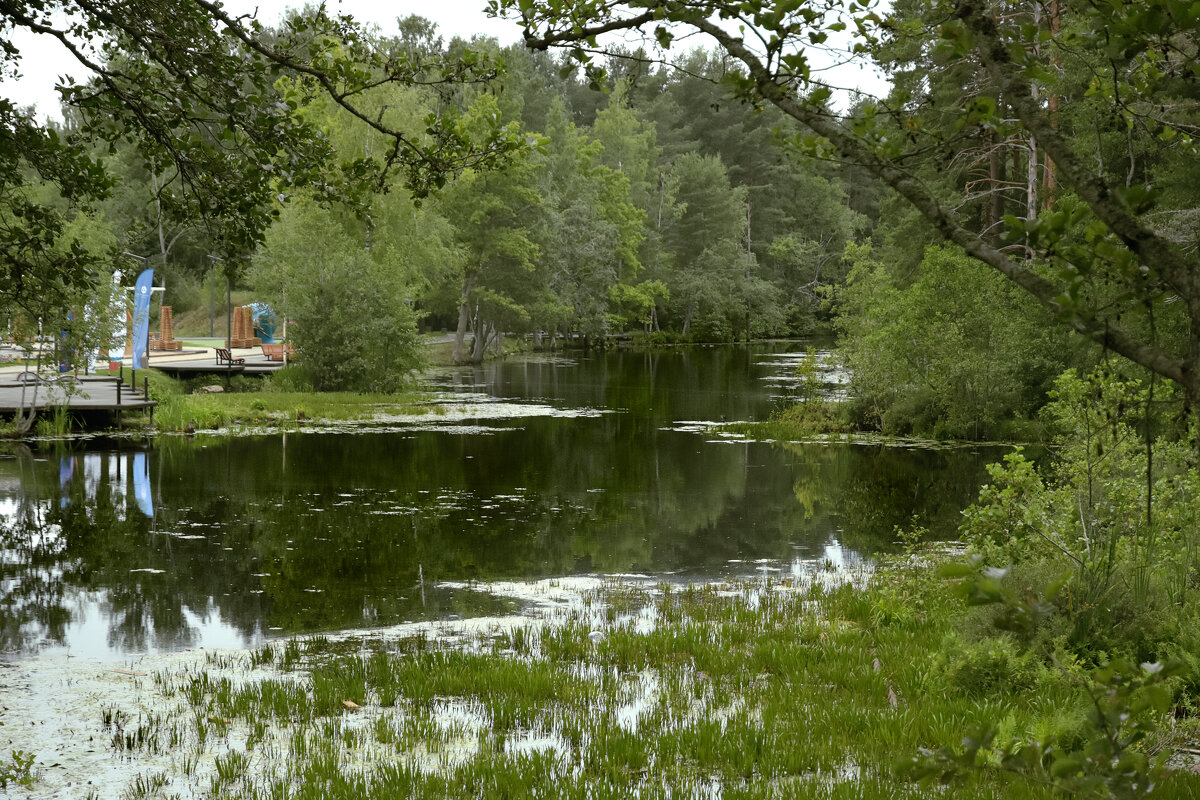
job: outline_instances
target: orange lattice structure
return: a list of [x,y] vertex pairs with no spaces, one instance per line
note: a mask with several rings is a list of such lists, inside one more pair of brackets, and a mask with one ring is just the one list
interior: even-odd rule
[[160,329],[158,338],[150,340],[149,347],[151,351],[177,351],[182,349],[182,343],[173,338],[173,311],[171,306],[161,306]]
[[261,339],[253,336],[253,328],[251,310],[248,306],[234,308],[233,323],[233,329],[231,333],[230,348],[249,348],[261,345]]

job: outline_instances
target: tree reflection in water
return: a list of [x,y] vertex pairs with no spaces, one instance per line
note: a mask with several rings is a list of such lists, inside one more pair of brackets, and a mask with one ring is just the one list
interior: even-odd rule
[[850,565],[894,544],[894,526],[916,522],[947,538],[1001,450],[924,450],[852,445],[787,445],[717,442],[670,426],[677,420],[715,418],[723,406],[749,416],[766,414],[773,402],[759,375],[762,362],[737,351],[705,350],[674,358],[607,355],[587,362],[512,362],[452,378],[467,389],[573,407],[609,409],[599,416],[501,419],[464,429],[214,438],[158,437],[152,449],[94,443],[37,453],[21,446],[0,460],[0,649],[8,651],[55,645],[115,654],[199,646],[252,644],[264,636],[513,611],[514,604],[483,592],[446,587],[449,582],[534,579],[585,573],[642,573],[680,581],[802,567],[825,558]]

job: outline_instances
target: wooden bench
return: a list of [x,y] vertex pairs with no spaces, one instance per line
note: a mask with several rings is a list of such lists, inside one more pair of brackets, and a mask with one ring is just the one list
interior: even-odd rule
[[242,365],[246,362],[244,358],[233,358],[229,349],[223,348],[216,348],[216,357],[218,365]]
[[260,345],[264,356],[268,360],[282,362],[285,360],[285,352],[288,357],[294,356],[294,349],[290,343],[278,342],[280,343],[264,343]]

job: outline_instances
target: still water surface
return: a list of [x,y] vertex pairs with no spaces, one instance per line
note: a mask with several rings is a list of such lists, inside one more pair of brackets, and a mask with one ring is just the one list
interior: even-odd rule
[[786,397],[798,345],[775,344],[748,348],[698,348],[646,354],[621,351],[571,358],[533,356],[433,374],[444,408],[482,406],[470,422],[453,422],[454,414],[408,426],[231,438],[207,437],[46,445],[0,454],[0,653],[62,647],[94,658],[200,646],[247,646],[278,635],[517,611],[513,601],[452,584],[476,580],[525,580],[583,574],[642,574],[675,581],[807,569],[816,561],[852,566],[893,545],[894,527],[915,520],[947,538],[984,476],[983,466],[1005,452],[996,448],[934,450],[841,444],[778,445],[723,440],[699,430],[696,422],[764,418]]

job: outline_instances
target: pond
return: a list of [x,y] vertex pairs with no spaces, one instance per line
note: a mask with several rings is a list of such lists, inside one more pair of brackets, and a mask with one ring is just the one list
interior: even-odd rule
[[21,446],[0,457],[0,651],[13,653],[61,649],[100,658],[208,646],[247,647],[274,636],[516,612],[518,604],[472,585],[473,581],[528,581],[556,576],[637,574],[677,582],[862,564],[895,545],[894,527],[914,522],[947,539],[1002,448],[925,449],[861,444],[773,444],[731,440],[707,432],[702,421],[762,419],[785,400],[800,345],[781,342],[750,347],[717,347],[553,357],[535,355],[431,374],[440,412],[412,422],[254,436],[92,441]]

